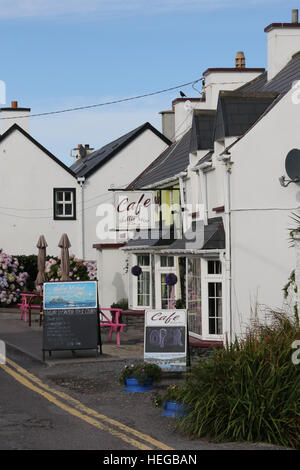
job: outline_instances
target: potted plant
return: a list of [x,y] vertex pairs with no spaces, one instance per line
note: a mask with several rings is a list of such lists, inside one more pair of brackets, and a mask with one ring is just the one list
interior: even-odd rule
[[143,392],[151,390],[153,387],[153,382],[160,380],[162,372],[161,368],[157,364],[143,362],[138,364],[133,364],[125,366],[122,371],[119,378],[119,382],[123,385],[125,385],[125,392]]
[[181,388],[176,385],[170,385],[167,389],[165,393],[161,394],[162,393],[154,393],[152,400],[154,407],[163,407],[162,416],[173,417],[182,417],[186,416],[187,412],[186,407],[180,400],[180,396]]

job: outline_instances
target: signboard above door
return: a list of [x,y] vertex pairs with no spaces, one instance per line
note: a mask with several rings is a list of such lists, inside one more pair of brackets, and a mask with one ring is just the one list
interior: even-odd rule
[[149,191],[117,191],[114,193],[115,203],[115,207],[116,229],[121,230],[150,229],[155,227],[155,206],[154,193]]

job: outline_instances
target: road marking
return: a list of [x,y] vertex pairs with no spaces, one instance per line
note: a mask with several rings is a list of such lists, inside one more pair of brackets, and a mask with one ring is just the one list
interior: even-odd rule
[[[92,409],[87,407],[80,402],[69,395],[53,388],[44,383],[37,377],[11,360],[7,358],[7,364],[9,364],[18,371],[18,373],[13,371],[10,367],[2,365],[1,367],[21,383],[27,387],[43,396],[50,401],[66,411],[80,418],[101,429],[105,430],[142,450],[153,450],[153,449],[140,442],[133,439],[126,434],[129,434],[159,449],[166,450],[174,450],[173,448],[147,435],[127,426],[116,420],[108,417]],[[69,403],[67,406],[52,396],[56,395]],[[116,430],[108,426],[104,423],[117,427],[120,431]],[[39,386],[32,385],[31,381]]]

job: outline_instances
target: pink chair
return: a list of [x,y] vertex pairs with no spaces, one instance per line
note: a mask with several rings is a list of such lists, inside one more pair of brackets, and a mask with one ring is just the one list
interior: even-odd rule
[[[99,313],[103,316],[105,320],[100,320],[100,327],[109,327],[110,329],[108,339],[110,343],[112,339],[112,335],[114,331],[116,332],[117,344],[118,345],[120,345],[120,333],[123,332],[123,328],[127,325],[119,322],[119,317],[122,310],[123,309],[105,308],[99,308]],[[104,311],[111,312],[112,314],[112,319],[110,319],[102,312]]]

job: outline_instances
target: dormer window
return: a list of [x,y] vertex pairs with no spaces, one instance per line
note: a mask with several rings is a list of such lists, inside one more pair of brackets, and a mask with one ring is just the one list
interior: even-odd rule
[[76,188],[54,188],[54,220],[76,220]]

